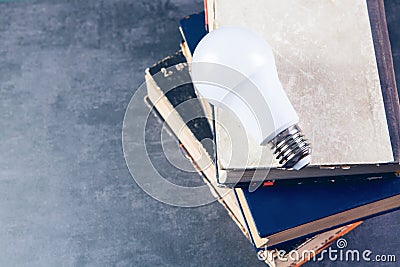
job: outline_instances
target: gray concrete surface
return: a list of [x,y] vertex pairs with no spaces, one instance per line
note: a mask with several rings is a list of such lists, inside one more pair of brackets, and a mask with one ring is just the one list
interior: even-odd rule
[[[196,208],[177,208],[160,203],[145,194],[133,181],[124,162],[121,144],[121,131],[124,112],[133,92],[144,80],[144,69],[160,59],[176,51],[180,37],[178,26],[179,18],[202,9],[202,1],[173,0],[169,1],[119,0],[24,0],[18,1],[0,1],[0,262],[0,266],[264,266],[257,259],[251,246],[218,203]],[[396,254],[400,262],[400,211],[366,221],[361,227],[346,236],[350,248],[369,249],[377,253]],[[388,1],[389,23],[397,70],[400,78],[400,1]],[[351,266],[355,264],[325,261],[321,263],[311,263],[307,266]],[[174,173],[198,183],[198,175]],[[396,264],[384,264],[380,266],[396,266]]]

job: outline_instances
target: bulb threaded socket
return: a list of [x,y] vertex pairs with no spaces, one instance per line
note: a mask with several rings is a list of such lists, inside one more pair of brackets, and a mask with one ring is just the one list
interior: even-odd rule
[[289,169],[300,169],[304,167],[309,164],[310,157],[311,153],[311,147],[305,138],[301,130],[297,125],[294,125],[289,127],[280,133],[269,142],[280,165],[282,165],[282,168]]

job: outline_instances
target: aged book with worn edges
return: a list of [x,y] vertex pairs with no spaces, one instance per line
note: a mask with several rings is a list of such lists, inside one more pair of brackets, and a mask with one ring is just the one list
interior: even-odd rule
[[[194,90],[193,85],[189,83],[168,91],[158,85],[167,84],[159,79],[164,79],[172,81],[181,80],[185,80],[189,74],[186,64],[183,68],[181,64],[185,64],[185,59],[181,52],[176,54],[163,60],[146,70],[146,79],[148,94],[146,99],[154,113],[162,119],[167,121],[171,131],[180,141],[184,150],[192,161],[193,165],[201,175],[218,201],[224,206],[228,213],[246,237],[253,242],[254,237],[250,233],[247,223],[243,215],[243,211],[248,212],[246,207],[238,203],[233,189],[218,187],[216,182],[215,165],[212,164],[210,156],[208,163],[199,159],[198,150],[203,151],[199,154],[206,155],[212,154],[212,147],[206,148],[200,141],[205,139],[212,138],[210,125],[204,118],[204,112],[201,107],[200,101],[192,101],[197,99]],[[287,242],[283,245],[278,247],[289,252],[295,249],[301,256],[303,251],[308,251],[312,250],[317,253],[340,237],[357,227],[361,222],[357,222],[346,226],[341,227],[306,238],[294,240],[293,242]],[[298,266],[310,259],[303,256],[296,260],[289,258],[287,254],[279,258],[276,250],[270,250],[271,257],[264,260],[270,265],[272,260],[276,266]],[[177,107],[186,101],[191,101],[191,107],[188,106],[179,112],[173,112],[174,107]],[[174,71],[168,75],[153,76],[158,72],[163,71],[163,69]],[[195,118],[193,123],[184,123],[184,118]],[[180,67],[171,70],[170,68],[176,65]],[[184,132],[183,128],[189,130]]]
[[343,179],[328,184],[322,181],[299,184],[293,181],[283,181],[275,183],[273,187],[262,187],[253,192],[239,188],[235,189],[240,204],[242,208],[250,233],[254,240],[254,244],[258,247],[268,244],[271,248],[275,245],[337,227],[395,210],[400,208],[400,178],[393,174],[384,174],[373,180],[360,179],[360,175],[348,180]]
[[[249,2],[221,0],[210,0],[206,2],[208,22],[210,30],[227,25],[240,25],[252,28],[262,33],[272,46],[276,57],[278,73],[283,85],[300,116],[300,124],[313,146],[313,160],[309,166],[300,171],[282,170],[276,164],[270,165],[259,164],[257,159],[252,160],[253,155],[259,155],[262,148],[250,140],[249,155],[232,155],[232,150],[224,141],[224,132],[217,124],[214,132],[218,158],[216,162],[219,173],[219,182],[226,185],[234,185],[237,181],[248,182],[252,179],[269,180],[331,176],[342,176],[360,174],[394,172],[400,170],[399,162],[400,154],[400,111],[383,1],[379,0],[354,0],[350,6],[346,0],[334,1],[325,0],[312,2],[285,1],[281,2],[252,0]],[[197,19],[192,25],[198,25],[187,31],[188,18],[181,21],[181,29],[190,45],[187,50],[193,53],[193,43],[190,39],[195,29],[198,37],[206,33],[205,26],[200,26]],[[220,123],[241,127],[223,110],[214,107],[214,114]],[[338,14],[328,19],[319,26],[315,19],[324,17],[325,12]],[[229,132],[233,146],[244,141],[235,140],[235,133]],[[284,25],[274,25],[283,19],[283,16],[289,16]],[[338,20],[337,23],[327,26],[329,20]],[[247,162],[242,158],[250,158],[250,164],[242,165]],[[329,27],[330,31],[321,31],[325,27]],[[256,169],[258,176],[253,178]],[[266,12],[258,12],[267,8]]]

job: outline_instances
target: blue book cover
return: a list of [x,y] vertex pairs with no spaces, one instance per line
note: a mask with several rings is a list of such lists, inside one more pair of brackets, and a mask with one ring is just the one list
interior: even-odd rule
[[392,211],[400,208],[400,180],[394,173],[383,174],[372,180],[366,180],[362,175],[348,179],[340,179],[333,182],[320,181],[300,184],[288,181],[277,182],[274,186],[262,187],[253,192],[243,189],[236,189],[237,196],[249,228],[255,227],[257,233],[252,233],[255,244],[259,238],[268,238],[271,246],[324,231],[384,213]]
[[197,45],[200,41],[207,33],[207,32],[205,24],[205,14],[204,12],[201,12],[187,16],[184,18],[180,20],[180,29],[184,39],[191,53],[192,55]]

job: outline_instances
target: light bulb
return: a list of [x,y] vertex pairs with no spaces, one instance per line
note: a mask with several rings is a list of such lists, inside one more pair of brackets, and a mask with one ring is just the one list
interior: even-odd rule
[[265,40],[253,31],[239,27],[230,26],[217,29],[206,35],[198,44],[193,55],[191,70],[193,82],[198,93],[212,104],[232,111],[240,121],[247,134],[252,136],[260,145],[270,145],[282,168],[299,170],[309,164],[311,159],[311,149],[298,126],[299,118],[289,99],[283,89],[279,79],[272,50]]

